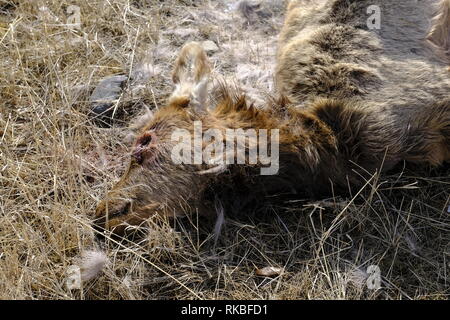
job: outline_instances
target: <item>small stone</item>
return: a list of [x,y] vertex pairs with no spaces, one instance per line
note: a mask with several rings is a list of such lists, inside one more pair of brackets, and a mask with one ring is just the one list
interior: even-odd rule
[[114,111],[114,106],[122,91],[125,83],[128,79],[128,77],[124,75],[115,75],[101,80],[90,96],[91,110],[92,115],[95,121],[98,125],[103,127],[107,127],[111,125]]
[[207,53],[211,53],[215,52],[219,50],[219,48],[213,41],[209,40],[201,42],[201,45],[203,48]]
[[119,97],[123,87],[124,82],[127,80],[127,76],[123,75],[115,75],[117,76],[112,76],[101,80],[91,95],[90,99],[91,103],[106,102],[110,102],[117,99]]
[[279,276],[283,271],[283,269],[278,267],[268,267],[270,266],[259,269],[256,270],[256,275],[260,276],[269,277]]
[[72,266],[69,266],[66,272],[67,275],[66,280],[66,287],[70,290],[77,289],[81,289],[81,274],[80,267],[75,265],[70,265]]

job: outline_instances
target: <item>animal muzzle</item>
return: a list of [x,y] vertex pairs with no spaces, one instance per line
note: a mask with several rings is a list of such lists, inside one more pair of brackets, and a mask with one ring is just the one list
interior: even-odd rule
[[98,205],[95,212],[94,226],[100,235],[104,235],[105,231],[110,231],[114,233],[114,234],[123,235],[126,227],[126,221],[130,220],[132,214],[132,201],[125,200],[123,201],[114,201],[102,200]]
[[131,200],[112,201],[104,200],[98,204],[95,212],[94,227],[99,237],[102,238],[107,234],[111,234],[112,236],[127,237],[134,236],[145,227],[146,220],[153,215],[157,214],[162,211],[160,205],[156,203],[143,206],[138,206]]

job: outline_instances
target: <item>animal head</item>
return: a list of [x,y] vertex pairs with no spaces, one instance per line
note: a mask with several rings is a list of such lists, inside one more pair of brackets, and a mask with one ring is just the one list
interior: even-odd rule
[[[166,105],[155,112],[153,117],[144,125],[138,134],[131,151],[128,169],[119,181],[98,205],[95,212],[96,225],[120,235],[125,234],[128,227],[142,224],[148,218],[154,215],[162,215],[171,217],[183,215],[202,207],[201,198],[202,191],[224,167],[222,154],[216,154],[214,147],[205,160],[205,151],[209,142],[201,139],[200,143],[194,139],[200,137],[210,136],[212,142],[225,146],[226,130],[231,128],[274,127],[275,123],[264,113],[251,106],[247,106],[244,98],[230,94],[223,87],[213,109],[208,106],[208,87],[210,75],[210,65],[203,49],[196,43],[185,44],[174,64],[173,77],[175,88]],[[247,146],[253,145],[256,149],[255,142],[250,137]]]

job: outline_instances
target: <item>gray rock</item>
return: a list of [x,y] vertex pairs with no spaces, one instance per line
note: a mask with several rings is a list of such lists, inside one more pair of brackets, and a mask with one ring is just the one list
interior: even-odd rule
[[127,76],[123,75],[117,75],[102,79],[92,93],[90,97],[90,103],[97,103],[102,102],[100,103],[111,102],[117,100],[121,93],[125,82],[127,80]]
[[117,75],[102,79],[93,91],[89,99],[91,106],[91,112],[95,122],[100,126],[105,127],[111,126],[114,109],[114,105],[121,94],[128,77],[124,75]]
[[207,53],[211,53],[215,52],[219,50],[219,47],[215,44],[216,43],[210,40],[205,41],[201,42],[201,45],[203,48]]

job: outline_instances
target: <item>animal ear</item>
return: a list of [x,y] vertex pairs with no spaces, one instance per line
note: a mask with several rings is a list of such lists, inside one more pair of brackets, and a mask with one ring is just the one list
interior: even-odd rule
[[434,45],[438,52],[450,62],[450,0],[440,0],[438,4],[437,12],[432,20],[432,25],[427,37],[427,39],[430,43]]
[[203,48],[197,42],[189,42],[183,46],[175,62],[172,78],[176,87],[169,100],[169,102],[180,101],[188,101],[190,102],[184,105],[192,108],[196,111],[200,112],[206,110],[206,103],[208,92],[209,77],[211,70],[207,56]]

